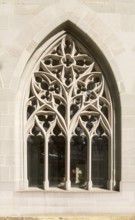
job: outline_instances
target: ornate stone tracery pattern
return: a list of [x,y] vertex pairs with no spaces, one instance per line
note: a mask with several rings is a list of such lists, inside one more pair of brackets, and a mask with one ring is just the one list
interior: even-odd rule
[[[65,34],[54,43],[44,54],[41,59],[38,67],[32,76],[29,96],[27,104],[27,117],[26,132],[28,136],[40,136],[44,138],[45,146],[45,155],[48,154],[48,141],[51,136],[61,136],[65,137],[66,143],[66,189],[70,189],[70,143],[72,138],[76,136],[81,137],[87,137],[88,141],[88,149],[91,149],[92,141],[92,137],[106,137],[108,140],[111,135],[111,98],[102,72],[99,66],[90,54],[88,50],[76,39],[69,34]],[[49,185],[48,180],[48,171],[45,170],[44,188],[47,189]],[[89,167],[87,177],[89,190],[91,183],[91,170]],[[45,166],[48,166],[48,159],[46,155],[45,161]],[[91,150],[89,150],[89,157],[91,157]],[[88,166],[90,166],[90,161],[88,161]]]

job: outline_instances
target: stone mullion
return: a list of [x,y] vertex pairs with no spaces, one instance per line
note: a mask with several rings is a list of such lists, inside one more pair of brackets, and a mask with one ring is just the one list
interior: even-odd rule
[[[109,176],[108,181],[108,189],[112,190],[114,186],[115,177],[114,179],[115,173],[115,152],[114,143],[114,139],[113,140],[112,136],[114,137],[114,134],[113,129],[112,127],[111,136],[108,137],[108,159],[109,157],[108,166],[108,178]],[[111,112],[109,116],[110,118],[110,122],[112,126],[113,124],[113,117],[110,116],[113,114],[112,111],[112,105],[110,111]]]
[[[108,112],[108,120],[110,123],[111,130],[110,135],[110,137],[108,134],[108,176],[107,187],[109,190],[113,190],[114,184],[115,169],[114,165],[115,167],[115,155],[114,140],[112,137],[114,137],[114,133],[112,125],[114,124],[114,118],[112,117],[113,115],[112,105],[110,101],[110,106]],[[110,99],[110,95],[108,93],[108,99]]]
[[113,168],[112,170],[113,166],[113,160],[112,162],[113,157],[113,153],[112,142],[111,144],[112,141],[110,137],[108,139],[108,175],[107,188],[110,190],[112,190],[113,186]]
[[49,187],[48,171],[49,166],[48,161],[48,143],[49,139],[46,135],[46,137],[44,137],[44,188],[46,191]]
[[92,143],[91,145],[92,141],[92,137],[88,136],[87,139],[88,137],[87,153],[87,189],[90,190],[92,189]]
[[70,173],[70,138],[71,138],[69,129],[70,123],[70,100],[68,95],[67,94],[67,99],[66,114],[66,121],[67,129],[66,144],[66,161],[64,162],[66,162],[65,166],[66,164],[65,168],[66,166],[66,172],[65,170],[66,174],[66,184],[65,186],[66,190],[70,190],[71,186]]
[[68,136],[66,139],[66,187],[65,185],[66,190],[70,190],[71,186],[70,173],[70,140]]

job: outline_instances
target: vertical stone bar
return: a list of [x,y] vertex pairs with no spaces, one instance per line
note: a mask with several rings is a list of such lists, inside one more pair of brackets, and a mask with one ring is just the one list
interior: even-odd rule
[[112,142],[110,138],[108,140],[108,178],[107,185],[107,189],[112,190],[113,186],[113,152],[112,143],[110,142]]
[[45,137],[44,148],[45,155],[44,156],[44,188],[46,191],[49,187],[48,172],[48,166],[49,168],[48,159],[48,139],[49,138]]
[[91,142],[92,138],[88,137],[87,153],[87,167],[88,165],[87,170],[87,189],[90,191],[92,188],[92,149]]
[[66,162],[65,160],[66,164],[66,185],[65,186],[66,190],[70,190],[71,186],[70,175],[70,139],[71,138],[67,137],[66,148]]
[[111,133],[109,137],[108,135],[108,174],[107,189],[112,190],[114,185],[115,168],[114,165],[115,167],[115,158],[114,154],[115,156],[114,146],[114,142],[115,136],[114,138],[115,131],[114,133],[112,125],[115,124],[114,119],[116,117],[112,117],[113,113],[112,106],[112,104],[109,112],[109,119],[111,126]]

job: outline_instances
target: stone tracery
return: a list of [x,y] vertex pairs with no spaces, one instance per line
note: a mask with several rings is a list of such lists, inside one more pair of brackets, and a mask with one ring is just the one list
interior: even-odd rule
[[[66,169],[65,174],[66,180],[65,185],[66,189],[70,189],[71,184],[70,181],[70,143],[76,135],[78,137],[86,137],[88,141],[87,146],[88,161],[87,162],[87,173],[86,177],[87,185],[88,190],[92,187],[91,160],[92,155],[91,151],[92,141],[93,137],[100,137],[109,139],[111,135],[111,101],[109,92],[102,72],[99,66],[87,50],[79,41],[69,34],[65,34],[46,52],[40,61],[38,68],[33,74],[30,87],[30,91],[27,106],[27,112],[28,116],[26,128],[28,137],[36,135],[44,138],[44,147],[43,154],[45,154],[45,167],[48,167],[48,142],[50,137],[55,136],[63,136],[66,141]],[[49,185],[47,168],[45,168],[44,183],[44,188],[48,189]]]

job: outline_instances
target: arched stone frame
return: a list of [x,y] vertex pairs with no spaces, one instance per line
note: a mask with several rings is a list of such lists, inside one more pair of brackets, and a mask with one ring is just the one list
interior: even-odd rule
[[[20,103],[22,112],[23,106],[24,101],[23,96],[24,98],[24,90],[27,79],[28,81],[29,74],[31,71],[37,58],[40,54],[40,50],[37,50],[42,41],[41,39],[46,40],[48,36],[47,35],[48,31],[44,28],[42,34],[40,34],[40,37],[35,37],[36,41],[38,38],[38,43],[32,44],[35,42],[34,41],[30,44],[29,45],[22,55],[22,57],[18,66],[15,72],[18,73],[18,70],[20,73],[23,72],[23,76],[22,81],[20,85],[20,92],[22,89],[22,93],[19,93],[18,98],[19,98],[23,99],[23,102]],[[22,159],[25,154],[24,152],[23,154],[23,144],[25,144],[21,141],[19,145],[22,147],[18,149],[18,143],[17,142],[16,148],[20,157],[20,169],[16,168],[16,177],[17,181],[19,178],[19,183],[17,187],[18,189],[27,187],[27,181],[25,182],[24,173],[25,175],[24,169],[25,171],[25,164]],[[115,76],[111,73],[112,71],[107,61],[106,60],[106,65],[104,67],[107,73],[108,69],[111,74],[111,78],[112,83],[110,86],[110,90],[113,90],[115,86],[115,91],[113,94],[112,100],[116,103],[115,108],[115,112],[117,112],[116,118],[116,122],[118,119],[119,123],[118,123],[120,126],[120,104],[117,86],[114,77]],[[88,40],[89,43],[89,41],[92,36],[96,36],[94,31],[90,30],[91,34],[91,35],[86,32],[88,32],[86,27],[82,27],[79,23],[77,26],[82,28],[82,31],[79,31],[79,29],[72,23],[75,23],[74,18],[74,16],[68,16],[71,15],[67,13],[67,17],[71,17],[69,19],[74,21],[71,23],[70,28],[75,30],[78,29],[78,30],[81,35],[82,39],[85,38],[84,40]],[[116,71],[118,73],[114,62],[110,54],[105,48],[107,48],[102,44],[98,42],[97,38],[96,39],[98,43],[99,43],[100,47],[104,53],[109,59]],[[118,157],[118,163],[117,167],[120,169],[121,165],[121,161],[120,157],[121,153],[121,149],[120,146],[117,150],[116,157],[114,158]],[[116,136],[117,144],[115,145],[121,145],[117,142],[120,142],[120,127],[118,127],[116,132],[115,132],[118,137],[118,139]],[[90,14],[90,16],[93,16],[93,13],[87,8],[80,4],[79,7],[82,7],[82,11],[83,11],[83,7],[85,8],[85,12],[86,14]],[[105,61],[106,59],[104,58],[102,53],[98,49],[98,59]],[[119,81],[118,86],[121,86],[121,78],[119,74],[116,74],[116,77],[119,77],[117,81]],[[87,20],[83,18],[83,20],[81,17],[81,19],[85,25],[87,24]],[[120,170],[117,178],[118,180],[119,182],[121,178]],[[62,30],[63,26],[62,24],[58,29],[60,30],[58,31]],[[51,26],[47,29],[51,28],[52,30],[53,23],[50,22]],[[20,136],[22,141],[23,134],[19,134],[19,138]],[[23,120],[23,112],[20,114],[22,115],[21,120]],[[34,54],[33,52],[34,50],[38,51]],[[59,16],[62,17],[62,11]],[[107,79],[107,75],[105,79],[109,81],[110,79]],[[23,128],[23,123],[21,123],[21,127]],[[92,44],[94,48],[94,44],[92,40]],[[66,24],[69,24],[70,22],[66,22]],[[24,67],[26,67],[25,71],[24,72]],[[98,29],[97,31],[97,35],[98,37]],[[44,35],[43,32],[47,32]],[[83,35],[81,32],[84,31]],[[16,73],[14,76],[16,77]],[[12,83],[11,81],[11,85],[12,87]],[[72,14],[75,15],[76,13]],[[55,31],[57,32],[56,28]],[[87,36],[89,35],[90,37]],[[23,65],[22,63],[23,60]],[[16,133],[17,135],[17,130]]]
[[[109,165],[108,163],[109,170],[109,174],[107,175],[110,175],[108,183],[108,189],[111,189],[118,188],[118,183],[116,176],[120,176],[117,174],[118,170],[115,168],[117,163],[117,159],[115,162],[116,155],[118,155],[117,148],[115,148],[116,145],[114,136],[115,132],[117,134],[119,133],[116,126],[115,126],[114,130],[112,127],[112,134],[113,138],[111,138],[111,146],[109,154]],[[100,51],[98,51],[97,47],[89,38],[89,40],[87,43],[87,47],[90,48],[92,56],[95,57],[95,60],[100,62],[99,64],[101,69],[105,75],[104,76],[106,79],[110,92],[112,93],[111,96],[113,104],[113,107],[114,108],[116,100],[113,99],[114,95],[110,88],[111,86],[109,82],[111,81],[111,85],[114,80],[113,77],[113,75],[109,66],[107,66],[107,62],[101,52],[101,57],[99,57]],[[86,35],[84,39],[83,34],[83,33],[70,22],[68,21],[56,28],[56,31],[59,30],[58,35],[59,35],[63,34],[61,32],[67,31],[72,33],[72,34],[80,37],[78,38],[82,40],[82,42],[86,42]],[[27,170],[27,154],[26,135],[24,138],[24,172],[25,182],[28,188],[27,177],[28,179]],[[91,180],[88,184],[88,187],[89,191],[92,187],[92,185]],[[70,183],[69,179],[66,188],[66,189],[70,189]],[[46,189],[48,189],[48,179],[44,187]],[[40,48],[42,47],[42,51],[44,47],[47,47],[44,43],[44,46],[42,45]],[[48,170],[48,160],[46,160],[46,165]],[[120,107],[117,111],[117,114],[119,114]],[[117,117],[115,116],[111,118],[113,120]],[[89,163],[91,163],[91,159],[89,159]],[[49,44],[51,43],[50,41],[51,37],[49,40]],[[115,114],[115,110],[113,109],[114,112],[113,114]],[[53,33],[54,35],[55,30],[54,29]],[[91,176],[91,170],[89,175]],[[117,91],[116,88],[115,86],[115,91]],[[49,34],[49,38],[50,36],[52,34]],[[107,75],[106,72],[110,74]],[[53,40],[54,40],[54,36],[53,35]],[[114,121],[111,123],[114,124]],[[115,169],[116,171],[116,175],[115,173]],[[117,183],[113,183],[116,181]],[[36,53],[38,51],[37,49]],[[116,123],[119,124],[119,122]],[[102,64],[103,61],[103,66]],[[107,69],[104,68],[106,67]],[[119,120],[118,118],[117,121]],[[102,62],[101,60],[102,58]]]

